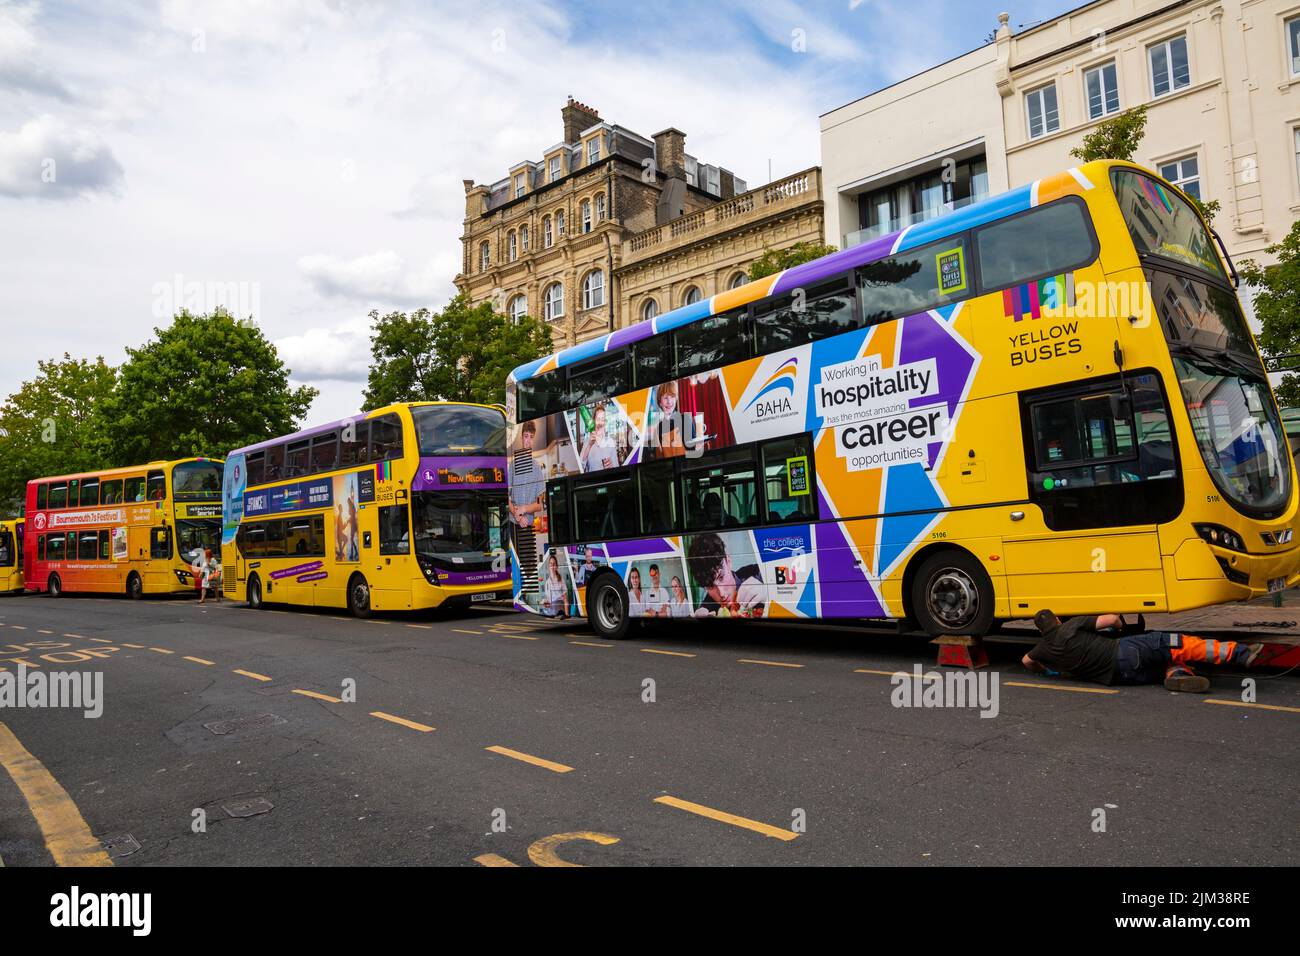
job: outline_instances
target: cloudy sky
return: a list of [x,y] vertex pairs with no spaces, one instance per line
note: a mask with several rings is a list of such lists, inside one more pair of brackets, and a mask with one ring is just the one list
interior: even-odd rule
[[[559,110],[569,94],[599,110],[603,118],[648,135],[670,125],[685,130],[691,154],[733,170],[753,187],[789,173],[819,162],[818,114],[982,43],[1006,3],[981,0],[759,0],[619,2],[384,0],[171,0],[68,3],[0,0],[0,330],[0,397],[33,376],[37,359],[68,353],[118,362],[181,305],[204,308],[219,300],[255,317],[300,381],[322,390],[307,422],[339,418],[359,408],[368,362],[368,311],[440,306],[454,293],[464,209],[463,178],[490,183],[561,138]],[[1052,16],[1072,6],[1067,0],[1020,0],[1011,8],[1013,26]]]

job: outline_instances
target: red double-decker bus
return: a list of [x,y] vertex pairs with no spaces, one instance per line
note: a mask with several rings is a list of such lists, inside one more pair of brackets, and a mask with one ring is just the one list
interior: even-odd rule
[[27,485],[24,572],[26,590],[57,596],[65,592],[123,593],[131,597],[194,590],[191,563],[207,549],[220,553],[222,460],[191,458],[173,461],[32,480]]

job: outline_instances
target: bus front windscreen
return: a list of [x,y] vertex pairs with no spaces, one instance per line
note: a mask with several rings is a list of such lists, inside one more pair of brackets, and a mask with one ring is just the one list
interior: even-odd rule
[[1218,488],[1234,505],[1265,518],[1281,513],[1289,499],[1291,474],[1288,447],[1277,407],[1270,392],[1264,370],[1235,296],[1229,289],[1181,275],[1152,269],[1147,276],[1200,453]]
[[192,461],[178,464],[173,468],[172,477],[173,497],[177,500],[216,500],[220,498],[222,486],[222,467],[218,462]]
[[412,493],[416,558],[432,563],[437,567],[450,570],[476,570],[484,568],[502,548],[502,532],[505,498],[502,492],[478,491],[433,491]]
[[1226,275],[1209,234],[1198,215],[1186,200],[1157,180],[1131,169],[1118,168],[1113,171],[1114,189],[1125,221],[1138,253],[1144,260],[1153,256],[1195,269],[1221,281],[1226,281]]
[[187,564],[191,564],[207,550],[211,549],[214,555],[221,554],[221,528],[219,519],[178,519],[176,523],[176,552],[178,559]]
[[449,404],[439,405],[415,406],[411,408],[421,456],[474,455],[505,456],[505,421],[503,413],[496,409],[488,407]]

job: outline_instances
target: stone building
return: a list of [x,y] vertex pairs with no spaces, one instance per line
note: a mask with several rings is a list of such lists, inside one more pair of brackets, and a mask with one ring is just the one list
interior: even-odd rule
[[670,127],[649,138],[601,120],[597,111],[571,98],[562,110],[563,140],[543,151],[540,161],[523,161],[511,168],[507,177],[488,186],[465,180],[466,200],[462,269],[455,283],[474,303],[489,300],[510,316],[532,315],[550,322],[555,348],[561,348],[727,287],[763,249],[821,237],[820,180],[814,169],[751,192],[730,170],[702,163],[686,152],[684,132]]

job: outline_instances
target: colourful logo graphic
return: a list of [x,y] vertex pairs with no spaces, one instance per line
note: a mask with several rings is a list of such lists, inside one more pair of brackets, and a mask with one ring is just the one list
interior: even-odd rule
[[798,369],[798,356],[793,356],[777,368],[746,405],[744,410],[748,410],[767,394],[776,390],[784,389],[793,395],[796,385]]

